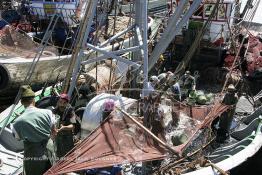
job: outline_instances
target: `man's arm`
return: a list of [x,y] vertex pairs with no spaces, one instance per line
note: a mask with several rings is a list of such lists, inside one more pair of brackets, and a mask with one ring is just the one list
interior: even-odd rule
[[72,124],[66,126],[62,125],[61,126],[58,130],[58,132],[65,130],[73,130],[74,129],[74,125]]
[[74,110],[70,111],[70,116],[69,114],[70,119],[70,123],[72,123],[66,126],[62,125],[61,126],[58,130],[58,132],[64,130],[72,130],[73,131],[75,127],[76,121],[76,116],[74,112]]
[[195,90],[196,88],[196,82],[195,77],[192,76],[191,79],[192,77],[192,90]]
[[55,113],[54,115],[51,111],[50,117],[51,121],[51,132],[50,137],[53,138],[57,135],[56,120]]
[[18,134],[13,125],[14,124],[11,124],[11,128],[13,136],[18,140],[22,140],[21,139]]

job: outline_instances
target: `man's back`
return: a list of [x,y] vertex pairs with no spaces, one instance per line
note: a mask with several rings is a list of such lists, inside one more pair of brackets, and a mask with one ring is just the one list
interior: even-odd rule
[[51,130],[52,120],[52,112],[49,110],[43,109],[39,109],[35,107],[28,107],[22,115],[18,117],[14,124],[14,128],[21,140],[31,142],[41,142],[44,140],[48,140],[50,136]]
[[222,103],[228,105],[235,105],[237,103],[238,99],[237,95],[235,93],[231,93],[227,92],[224,97]]

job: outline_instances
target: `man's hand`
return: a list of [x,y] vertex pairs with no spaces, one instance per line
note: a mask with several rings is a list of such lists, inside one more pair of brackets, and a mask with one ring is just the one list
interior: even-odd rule
[[61,124],[59,130],[58,128],[57,132],[63,131],[65,128],[65,126]]
[[72,124],[66,126],[61,124],[59,130],[58,128],[58,132],[65,130],[71,131],[70,130],[72,131],[74,129],[74,125]]

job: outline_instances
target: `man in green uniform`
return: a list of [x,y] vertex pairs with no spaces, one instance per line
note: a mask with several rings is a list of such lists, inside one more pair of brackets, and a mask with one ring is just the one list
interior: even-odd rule
[[26,175],[41,175],[50,168],[51,165],[47,157],[47,148],[46,150],[47,143],[50,137],[55,131],[55,119],[51,111],[46,109],[40,109],[35,107],[35,102],[34,100],[35,94],[28,85],[26,85],[21,87],[21,103],[24,105],[25,109],[24,113],[18,117],[12,127],[13,133],[18,140],[23,140],[24,146],[24,170]]
[[190,75],[190,71],[186,71],[184,75],[181,78],[179,82],[179,84],[182,90],[182,92],[185,92],[183,93],[182,94],[182,99],[183,99],[189,96],[190,92],[195,91],[196,85],[195,79],[194,77]]
[[238,98],[236,94],[236,90],[234,86],[232,84],[228,86],[227,91],[223,99],[222,103],[230,106],[230,109],[222,114],[219,120],[219,128],[217,134],[217,142],[223,142],[227,139],[229,138],[229,133],[231,125],[235,111],[236,105],[238,101]]
[[57,145],[57,157],[60,158],[64,157],[74,146],[73,136],[73,132],[75,127],[76,121],[76,117],[74,111],[72,107],[69,103],[69,98],[67,94],[61,94],[56,107],[53,111],[53,113],[60,116],[60,118],[59,122],[60,126],[57,131],[56,143]]

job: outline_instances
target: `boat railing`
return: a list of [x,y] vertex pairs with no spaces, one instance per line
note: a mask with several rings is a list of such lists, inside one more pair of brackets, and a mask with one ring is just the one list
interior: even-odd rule
[[55,14],[59,14],[61,17],[67,24],[72,25],[76,23],[74,19],[75,19],[76,15],[76,9],[59,8],[55,7],[44,8],[40,7],[30,7],[30,11],[29,9],[31,15],[36,16],[40,19],[47,19],[51,17],[51,16]]

